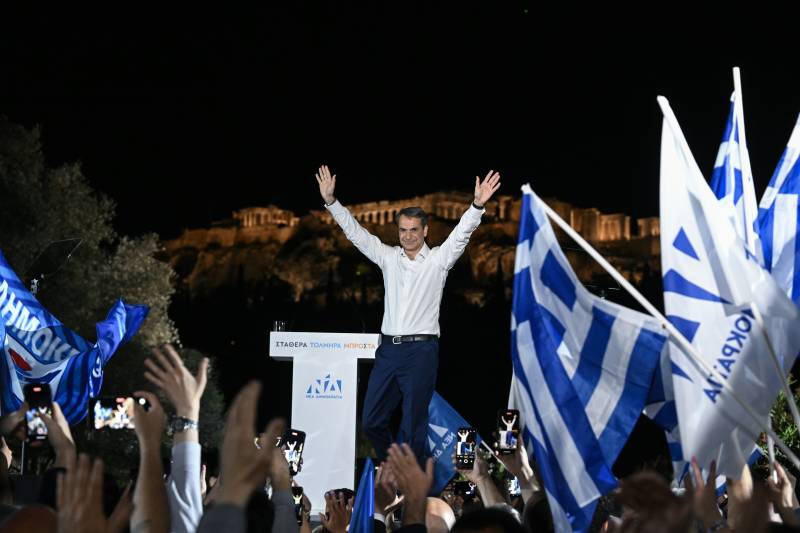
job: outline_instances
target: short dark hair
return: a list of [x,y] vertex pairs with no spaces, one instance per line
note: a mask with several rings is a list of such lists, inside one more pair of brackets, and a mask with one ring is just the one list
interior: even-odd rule
[[421,207],[413,206],[411,207],[406,207],[400,210],[397,214],[395,220],[396,223],[399,222],[399,216],[405,216],[411,218],[416,218],[420,219],[423,227],[427,226],[428,222],[428,215]]

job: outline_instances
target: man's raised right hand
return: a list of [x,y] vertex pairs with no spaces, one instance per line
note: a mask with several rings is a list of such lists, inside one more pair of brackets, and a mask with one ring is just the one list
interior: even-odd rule
[[322,165],[317,172],[316,177],[320,189],[320,193],[327,206],[335,202],[334,192],[336,183],[336,175],[332,175],[327,165]]

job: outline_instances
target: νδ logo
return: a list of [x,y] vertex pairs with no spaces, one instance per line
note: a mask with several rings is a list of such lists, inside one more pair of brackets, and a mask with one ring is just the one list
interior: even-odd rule
[[314,380],[309,386],[306,393],[306,398],[323,399],[343,399],[342,384],[342,380],[336,378],[332,372],[329,372],[328,374],[321,378]]
[[451,446],[456,439],[456,433],[445,427],[439,426],[429,422],[428,435],[428,445],[431,455],[435,462],[439,460],[440,455]]

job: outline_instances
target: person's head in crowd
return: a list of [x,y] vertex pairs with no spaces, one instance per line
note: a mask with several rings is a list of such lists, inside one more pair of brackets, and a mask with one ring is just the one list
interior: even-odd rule
[[438,498],[429,497],[427,500],[425,523],[429,533],[448,533],[456,520],[455,515],[451,507],[445,502]]
[[554,529],[551,512],[547,498],[542,498],[532,505],[526,505],[522,514],[523,524],[526,531],[533,533],[551,533]]
[[486,508],[464,513],[456,522],[451,530],[452,533],[526,533],[523,527],[512,514],[505,510],[496,508]]
[[22,508],[9,517],[5,520],[1,520],[3,533],[27,533],[57,531],[58,523],[56,512],[50,507],[44,505],[34,504]]
[[622,481],[617,497],[618,501],[625,507],[625,511],[620,531],[627,533],[639,532],[668,533],[688,533],[694,522],[694,515],[691,501],[687,498],[683,498],[674,494],[663,478],[654,472],[642,471]]

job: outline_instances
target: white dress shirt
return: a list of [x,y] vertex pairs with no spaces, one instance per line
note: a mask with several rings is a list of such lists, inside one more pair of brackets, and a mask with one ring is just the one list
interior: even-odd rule
[[194,533],[203,515],[203,508],[200,483],[201,467],[201,445],[197,442],[184,441],[173,445],[171,473],[167,487],[167,493],[170,512],[170,533]]
[[381,330],[384,335],[440,334],[439,319],[440,305],[445,281],[449,271],[463,252],[473,231],[479,226],[484,210],[470,206],[446,240],[441,246],[429,248],[425,242],[412,261],[400,246],[389,246],[363,228],[343,205],[338,200],[326,207],[348,238],[359,251],[381,268],[385,287],[384,314]]

